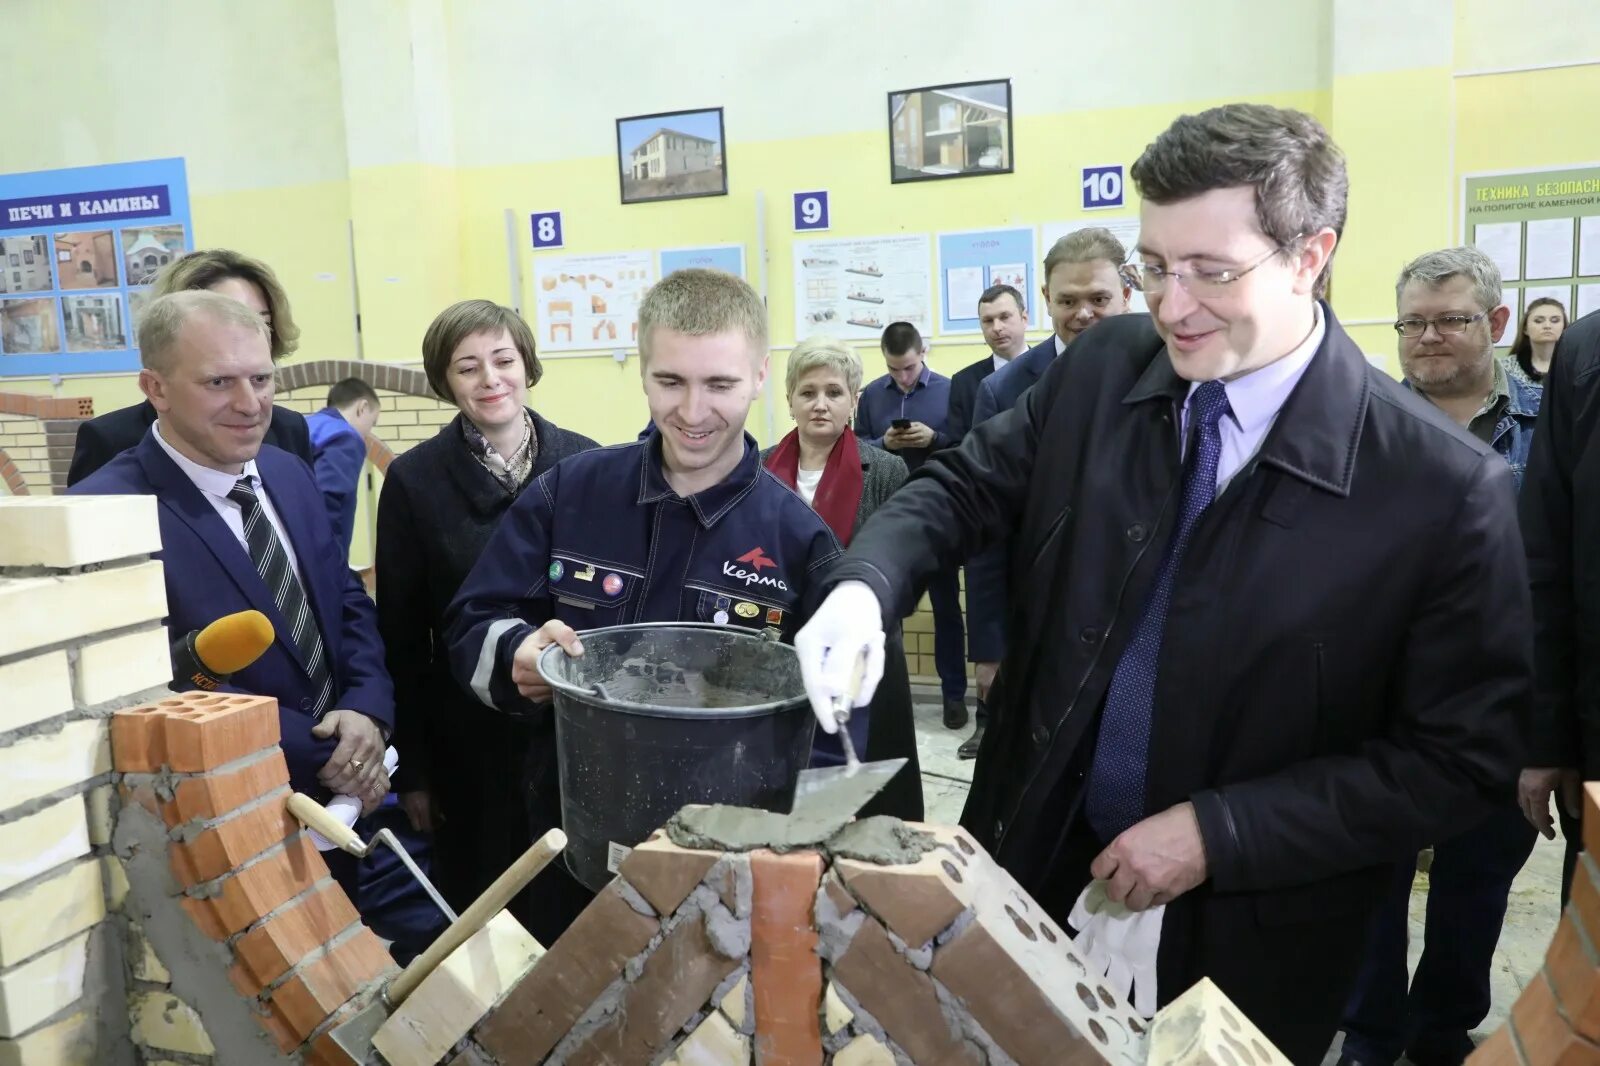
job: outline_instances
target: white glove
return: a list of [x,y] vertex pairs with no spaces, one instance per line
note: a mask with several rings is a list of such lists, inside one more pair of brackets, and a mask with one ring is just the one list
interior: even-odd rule
[[794,639],[803,681],[815,715],[823,730],[830,734],[838,731],[833,709],[834,700],[847,694],[855,661],[865,652],[866,656],[856,708],[868,705],[883,674],[885,635],[882,625],[882,607],[869,585],[859,581],[844,581],[834,588]]
[[1068,923],[1077,933],[1073,941],[1095,973],[1105,976],[1108,983],[1122,997],[1130,999],[1136,1011],[1146,1019],[1153,1018],[1157,1009],[1157,961],[1165,904],[1139,912],[1131,911],[1121,904],[1110,901],[1106,895],[1106,881],[1094,880],[1083,890],[1069,915]]
[[[325,806],[325,810],[348,827],[352,827],[358,818],[362,807],[362,801],[357,797],[340,794],[333,797]],[[398,754],[392,745],[385,748],[384,763],[386,773],[392,777],[398,768]],[[313,830],[309,833],[311,841],[319,851],[332,851],[337,847]]]

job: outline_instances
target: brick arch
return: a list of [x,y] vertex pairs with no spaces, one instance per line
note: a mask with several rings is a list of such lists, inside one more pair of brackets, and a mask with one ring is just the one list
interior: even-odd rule
[[31,494],[25,480],[20,472],[4,449],[0,447],[0,476],[5,482],[11,494],[19,496]]
[[347,378],[358,378],[374,388],[411,396],[438,399],[421,370],[390,364],[348,360],[317,360],[283,367],[277,374],[277,387],[284,392],[312,386],[329,385]]

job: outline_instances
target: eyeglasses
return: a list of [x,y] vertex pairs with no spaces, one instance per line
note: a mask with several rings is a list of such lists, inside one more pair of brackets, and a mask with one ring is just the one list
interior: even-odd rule
[[1155,264],[1139,263],[1128,263],[1128,271],[1144,293],[1162,293],[1174,281],[1192,295],[1199,297],[1218,295],[1230,285],[1259,267],[1275,255],[1285,251],[1303,235],[1298,234],[1288,241],[1271,249],[1254,261],[1244,266],[1214,270],[1196,270],[1182,273],[1168,270]]
[[1486,317],[1489,312],[1480,312],[1473,315],[1447,314],[1428,320],[1417,317],[1403,319],[1395,322],[1392,326],[1401,337],[1412,339],[1422,336],[1431,324],[1440,336],[1454,335],[1463,333],[1474,323]]

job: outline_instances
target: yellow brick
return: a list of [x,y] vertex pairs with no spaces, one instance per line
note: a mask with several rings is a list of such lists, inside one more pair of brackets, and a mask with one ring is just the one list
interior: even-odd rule
[[104,846],[110,843],[113,826],[113,788],[109,783],[87,791],[84,796],[89,839],[93,846]]
[[108,630],[159,619],[167,612],[162,562],[153,561],[64,577],[0,579],[0,656],[6,656]]
[[87,956],[88,934],[84,933],[56,948],[0,973],[0,1036],[11,1037],[21,1033],[68,1007],[83,995]]
[[[413,411],[436,410],[442,406],[440,401],[431,397],[419,397],[407,395],[399,395],[387,394],[384,400],[389,401],[392,396],[393,409],[403,411],[409,410]],[[386,411],[391,408],[387,401],[384,406]]]
[[169,985],[172,979],[170,973],[155,953],[147,938],[136,924],[130,924],[129,933],[129,955],[133,975],[136,979]]
[[435,427],[431,426],[414,425],[396,427],[393,433],[394,439],[406,441],[415,441],[427,439],[433,436],[437,431]]
[[121,912],[130,888],[126,875],[120,861],[114,856],[108,855],[102,857],[103,871],[103,882],[106,887],[106,906],[109,911]]
[[84,801],[79,797],[72,796],[25,817],[0,826],[0,890],[6,889],[89,852],[90,848]]
[[666,1066],[745,1066],[750,1060],[750,1040],[741,1033],[737,1032],[719,1012],[713,1011],[677,1049]]
[[105,917],[105,902],[99,863],[85,857],[60,875],[0,899],[0,967],[11,966],[93,926]]
[[0,731],[5,732],[48,718],[63,714],[72,709],[72,694],[67,656],[63,650],[18,660],[0,668]]
[[[83,719],[66,724],[57,732],[26,738],[0,750],[0,780],[5,782],[3,802],[9,808],[106,773],[111,769],[108,721],[103,719]],[[84,809],[83,800],[74,798],[73,805],[81,816]]]
[[415,425],[418,420],[418,413],[413,410],[405,410],[389,411],[385,410],[382,414],[378,423],[380,428],[379,437],[383,435],[381,430],[386,430],[390,427],[404,425]]
[[373,1046],[391,1066],[430,1066],[440,1060],[545,953],[537,941],[506,911],[501,911],[427,976],[375,1035]]
[[[65,568],[154,553],[161,545],[155,498],[146,496],[125,495],[117,496],[32,497],[0,497],[0,566],[42,566]],[[44,454],[32,458],[48,458],[48,449],[40,449]]]
[[60,1021],[33,1030],[15,1039],[0,1040],[0,1066],[94,1066],[96,1055],[95,1030],[88,1012],[80,1012]]
[[152,992],[132,1000],[131,1007],[134,1041],[149,1047],[202,1055],[213,1053],[214,1048],[197,1015],[188,1005],[169,993]]
[[166,628],[158,624],[152,628],[84,645],[80,650],[74,669],[75,698],[84,706],[91,706],[166,685],[173,675]]

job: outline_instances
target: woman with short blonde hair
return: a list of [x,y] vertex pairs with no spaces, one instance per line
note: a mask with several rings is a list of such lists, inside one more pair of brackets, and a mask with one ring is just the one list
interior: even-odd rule
[[[864,522],[909,476],[903,459],[858,439],[851,425],[863,379],[862,361],[848,345],[831,336],[814,336],[801,341],[791,353],[786,373],[786,391],[796,428],[763,454],[764,466],[803,497],[831,529],[842,545],[847,545]],[[901,632],[896,625],[886,638],[884,675],[869,707],[855,714],[849,728],[857,744],[870,759],[908,758],[909,766],[861,813],[890,814],[909,820],[921,820],[924,811],[908,674]],[[843,761],[837,737],[819,733],[814,743],[813,766]]]

